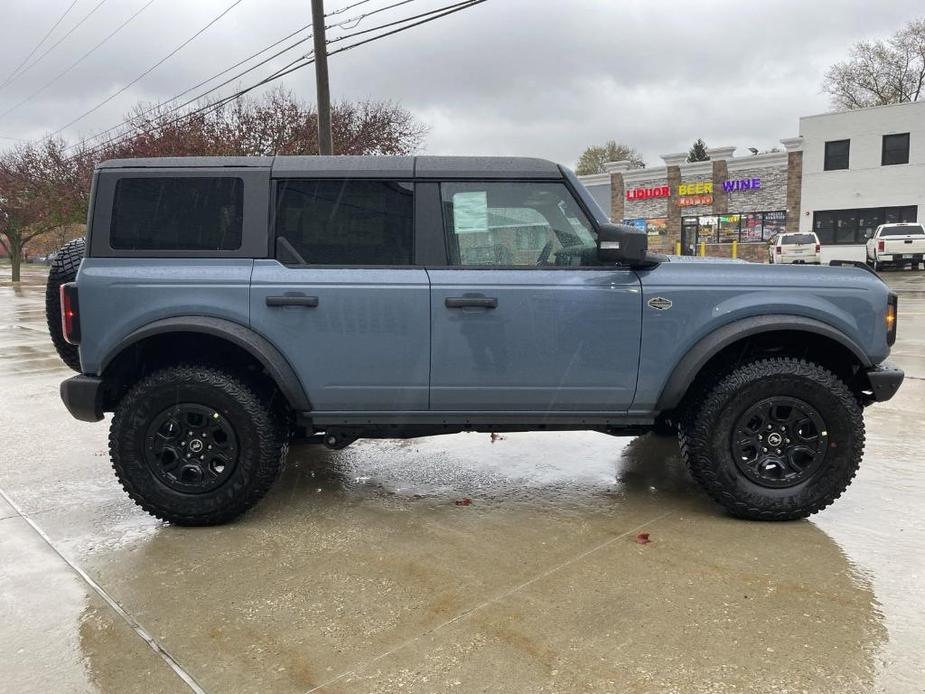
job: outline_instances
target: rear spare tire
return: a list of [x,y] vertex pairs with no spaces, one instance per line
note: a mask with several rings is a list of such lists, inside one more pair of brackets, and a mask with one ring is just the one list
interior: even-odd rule
[[86,240],[82,237],[73,240],[63,246],[57,253],[50,266],[45,298],[46,320],[51,338],[57,352],[66,365],[75,371],[80,372],[80,364],[77,346],[69,344],[64,338],[61,322],[60,307],[60,286],[74,280],[85,252]]

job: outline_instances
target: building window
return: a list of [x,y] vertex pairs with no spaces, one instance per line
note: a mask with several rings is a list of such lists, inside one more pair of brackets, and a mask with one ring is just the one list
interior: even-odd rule
[[884,135],[882,143],[882,159],[881,163],[883,166],[909,163],[909,157],[910,135],[909,133]]
[[880,224],[902,222],[917,222],[917,206],[912,206],[871,208],[842,210],[820,211],[814,213],[813,228],[823,245],[854,244],[864,244],[868,233],[873,232]]
[[696,243],[725,244],[735,241],[742,243],[759,243],[767,241],[775,235],[786,230],[786,210],[724,215],[713,215],[683,218],[682,225],[688,229],[691,236],[695,227],[697,231]]
[[824,170],[828,171],[833,170],[841,170],[849,168],[849,160],[850,140],[846,140],[830,141],[825,143]]
[[373,265],[398,266],[412,264],[413,218],[413,194],[411,184],[393,181],[339,180],[293,180],[282,180],[278,185],[276,223],[277,255],[297,264],[320,265]]

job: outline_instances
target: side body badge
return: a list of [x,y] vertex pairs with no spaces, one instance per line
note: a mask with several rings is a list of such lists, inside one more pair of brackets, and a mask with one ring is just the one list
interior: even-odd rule
[[672,301],[666,298],[662,297],[654,297],[647,302],[649,307],[657,310],[664,311],[670,309],[674,303]]

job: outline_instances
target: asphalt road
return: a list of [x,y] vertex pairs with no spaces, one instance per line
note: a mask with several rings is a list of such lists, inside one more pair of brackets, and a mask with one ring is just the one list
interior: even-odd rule
[[[867,409],[868,450],[858,478],[840,501],[811,520],[776,525],[729,519],[688,481],[672,441],[650,437],[619,439],[591,433],[508,434],[498,441],[478,433],[401,442],[361,442],[339,453],[307,446],[293,450],[284,478],[258,507],[234,525],[205,529],[172,528],[147,517],[124,495],[110,472],[106,423],[84,424],[71,419],[58,399],[58,383],[71,373],[58,362],[46,333],[42,305],[44,275],[31,269],[21,287],[11,287],[8,267],[0,270],[0,690],[14,692],[268,692],[906,692],[925,691],[925,532],[922,404],[925,400],[925,272],[887,273],[886,280],[900,292],[899,338],[892,359],[907,370],[907,380],[894,401]],[[650,533],[649,545],[635,542],[639,532]]]

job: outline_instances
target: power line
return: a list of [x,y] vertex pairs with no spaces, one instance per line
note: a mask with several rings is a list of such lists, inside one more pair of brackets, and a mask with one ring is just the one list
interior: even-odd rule
[[[194,90],[212,81],[238,67],[304,30],[312,26],[309,24],[219,73],[185,90],[179,94],[165,101],[155,105],[137,114],[133,117],[70,146],[65,149],[72,149],[111,132],[118,130],[123,126],[130,124],[132,120],[154,112]],[[278,52],[223,82],[176,106],[165,112],[168,114],[174,112],[190,104],[200,100],[209,94],[238,79],[298,46],[312,39],[312,35],[310,34]],[[294,63],[289,63],[284,68]],[[305,56],[300,56],[298,60]]]
[[157,0],[149,0],[146,4],[133,14],[106,37],[51,80],[22,100],[10,108],[0,114],[0,120],[34,98],[59,80],[112,38]]
[[88,20],[107,0],[100,0],[83,18],[51,46],[13,77],[9,78],[2,84],[0,84],[0,90],[17,79],[30,70]]
[[236,0],[231,5],[194,34],[153,65],[127,84],[95,106],[70,121],[49,135],[50,138],[60,133],[64,130],[73,125],[111,101],[118,96],[123,93],[173,56],[206,31],[244,0]]
[[418,0],[401,0],[401,1],[362,14],[358,16],[346,19],[338,23],[326,26],[326,29],[345,28],[345,25],[351,24],[354,26],[348,27],[352,29],[354,28],[367,17],[410,3]]
[[356,7],[366,4],[372,0],[359,0],[359,1],[341,8],[337,10],[332,11],[325,14],[326,17],[339,15]]
[[427,23],[484,2],[487,0],[463,0],[455,4],[442,7],[422,13],[362,30],[342,35],[329,41],[328,44],[336,43],[349,38],[373,32],[417,19],[428,17],[428,18],[405,27],[395,30],[329,53],[331,55],[362,45],[376,39],[398,33],[412,27]]
[[13,76],[23,67],[35,53],[44,43],[58,26],[62,22],[79,0],[74,0],[59,17],[38,43],[32,49],[29,53],[4,80],[0,87],[8,83]]
[[[79,153],[72,158],[83,155],[92,155],[104,149],[108,145],[124,141],[143,134],[149,134],[160,128],[167,127],[190,117],[201,114],[205,115],[264,85],[304,68],[314,63],[314,58],[306,56],[297,59],[263,79],[214,102],[180,115],[165,123],[155,123],[150,128],[131,131],[109,139],[96,145],[84,152]],[[488,0],[467,0],[459,3],[443,7],[424,14],[431,16],[403,27],[345,46],[329,53],[331,55],[343,52],[413,28],[483,3]],[[407,22],[421,16],[421,14],[401,20]],[[392,22],[377,28],[389,27],[399,22]],[[177,110],[173,108],[168,114]]]

